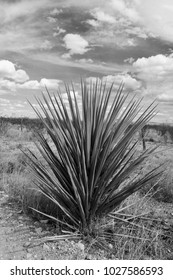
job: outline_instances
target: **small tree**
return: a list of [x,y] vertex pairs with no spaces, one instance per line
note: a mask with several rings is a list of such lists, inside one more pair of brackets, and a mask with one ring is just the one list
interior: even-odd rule
[[9,126],[9,124],[4,117],[0,117],[0,133],[1,135],[5,135],[8,130]]

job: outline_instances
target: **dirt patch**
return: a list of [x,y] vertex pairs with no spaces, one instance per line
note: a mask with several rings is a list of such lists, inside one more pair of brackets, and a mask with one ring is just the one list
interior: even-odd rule
[[10,260],[19,259],[17,260],[28,259],[43,260],[47,259],[51,260],[60,259],[64,260],[65,259],[71,260],[80,259],[105,259],[104,250],[99,250],[95,253],[91,255],[88,254],[82,241],[66,240],[62,240],[51,242],[45,242],[42,240],[46,237],[53,237],[57,236],[56,232],[56,228],[46,220],[35,221],[30,217],[23,213],[18,206],[14,203],[8,203],[8,195],[5,194],[4,191],[0,191],[0,260]]
[[[24,189],[29,190],[31,180],[27,178],[24,165],[22,169],[20,163],[24,161],[18,146],[29,147],[35,152],[34,147],[32,142],[16,143],[1,139],[0,153],[1,158],[0,199],[0,259],[5,259],[9,260],[16,259],[47,259],[51,260],[68,259],[124,259],[138,259],[138,255],[132,256],[124,253],[123,248],[125,242],[123,241],[122,246],[117,247],[111,244],[108,252],[102,249],[92,248],[90,243],[88,247],[82,240],[75,241],[73,240],[61,240],[50,242],[43,241],[43,238],[50,236],[57,236],[58,233],[56,227],[43,218],[36,220],[22,212],[21,207],[17,206],[16,201],[20,201],[21,204],[25,202],[22,197],[18,200],[19,193]],[[144,207],[145,212],[153,211],[151,217],[151,230],[158,229],[160,235],[160,230],[165,251],[163,257],[165,259],[173,259],[173,203],[167,203],[159,202],[153,199],[153,203],[149,202]],[[166,169],[167,175],[163,184],[171,193],[172,183],[172,176],[173,164],[172,162],[173,148],[165,146],[164,152],[160,147],[159,153],[155,154],[146,164],[146,168],[150,169],[157,164],[169,159],[169,164]],[[145,259],[162,259],[158,252],[149,252]],[[161,224],[154,225],[153,218],[161,220]],[[26,199],[33,201],[33,196],[31,192]],[[117,252],[122,248],[122,254]],[[28,205],[34,207],[30,202]],[[15,198],[15,203],[11,202]],[[146,256],[141,256],[140,260]]]
[[[46,252],[43,248],[44,244],[39,245],[39,238],[44,235],[49,233],[44,229],[33,222],[31,218],[22,213],[22,211],[15,205],[11,203],[7,203],[8,196],[4,192],[0,192],[0,213],[1,211],[0,218],[0,259],[8,259],[6,260],[15,259],[38,259],[51,258],[50,252]],[[55,253],[52,257],[55,258]]]
[[[44,239],[48,237],[53,237],[57,236],[56,230],[55,226],[51,224],[46,220],[35,221],[24,213],[22,211],[15,203],[9,202],[8,197],[3,190],[0,193],[0,260],[12,260],[16,259],[20,260],[24,259],[25,260],[44,260],[46,259],[51,260],[60,259],[64,260],[90,259],[90,260],[97,259],[116,259],[116,255],[109,254],[105,251],[100,249],[95,250],[91,250],[84,245],[82,240],[77,241],[71,240],[61,240],[50,242],[44,242]],[[162,239],[165,247],[166,259],[173,259],[173,216],[171,204],[170,204],[166,211],[166,207],[162,208],[160,204],[156,202],[155,207],[155,211],[154,218],[158,218],[162,217],[161,223],[162,225]]]

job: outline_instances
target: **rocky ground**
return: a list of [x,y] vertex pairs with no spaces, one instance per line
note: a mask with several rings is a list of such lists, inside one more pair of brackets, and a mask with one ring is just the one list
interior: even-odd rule
[[[20,143],[20,141],[12,139],[7,141],[7,138],[2,138],[0,148],[1,165],[0,192],[0,260],[26,259],[25,260],[35,259],[39,260],[44,259],[54,260],[59,259],[92,259],[116,259],[117,255],[111,253],[111,245],[109,252],[101,249],[92,249],[84,244],[82,240],[75,241],[73,240],[60,240],[46,243],[45,238],[49,236],[57,236],[57,229],[47,220],[43,219],[37,220],[23,212],[22,207],[11,201],[11,197],[14,198],[18,193],[13,191],[24,186],[27,174],[19,169],[20,163],[18,156],[19,152],[19,145],[26,147],[33,145],[31,142],[24,141]],[[153,211],[153,218],[160,220],[159,228],[161,228],[163,245],[165,249],[164,259],[173,260],[173,203],[159,202],[153,199],[152,203],[147,205],[147,209]],[[161,150],[147,162],[147,168],[149,169],[153,168],[154,164],[158,164],[170,160],[166,168],[167,172],[166,181],[166,188],[168,189],[173,186],[173,147],[166,146],[163,150],[161,146]],[[10,163],[14,170],[9,170],[9,163]],[[12,181],[8,181],[10,177]],[[149,144],[147,142],[147,149]]]
[[[24,213],[22,211],[16,204],[9,202],[8,197],[2,190],[0,193],[0,260],[12,260],[16,259],[20,260],[25,259],[25,260],[34,259],[39,260],[50,259],[48,260],[65,259],[115,259],[114,255],[108,254],[101,249],[95,250],[91,253],[85,246],[82,241],[64,240],[49,242],[44,241],[45,238],[57,236],[55,227],[46,220],[35,220]],[[167,254],[167,259],[173,259],[173,209],[171,208],[171,204],[167,204],[167,209],[159,206],[161,205],[156,203],[155,208],[157,208],[156,217],[160,218],[162,215],[162,219],[163,241],[165,245],[165,251]]]
[[44,242],[44,238],[50,236],[56,236],[56,230],[54,226],[48,223],[48,220],[35,221],[30,217],[23,213],[22,211],[16,204],[8,202],[8,196],[2,190],[0,193],[0,260],[12,260],[16,259],[20,260],[25,259],[25,260],[30,259],[42,260],[47,259],[51,260],[62,259],[105,259],[104,252],[105,251],[99,250],[92,255],[88,254],[82,241],[65,240],[61,240],[52,242]]

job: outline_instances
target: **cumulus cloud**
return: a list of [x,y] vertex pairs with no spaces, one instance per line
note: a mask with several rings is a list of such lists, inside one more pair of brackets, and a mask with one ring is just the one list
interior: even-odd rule
[[25,81],[29,80],[29,76],[28,75],[24,70],[20,69],[16,71],[15,71],[13,75],[10,77],[15,81],[21,83],[25,82]]
[[41,85],[40,84],[37,80],[33,80],[27,81],[23,83],[16,83],[16,82],[5,79],[0,79],[0,91],[4,90],[3,91],[4,93],[7,92],[9,93],[11,90],[11,92],[15,92],[19,89],[21,89],[36,90],[41,89]]
[[17,91],[16,90],[16,85],[14,81],[12,81],[4,79],[0,79],[0,90],[6,91],[7,90],[13,92]]
[[0,63],[0,76],[3,77],[7,77],[11,75],[15,72],[15,67],[13,63],[7,60],[1,60]]
[[45,88],[45,86],[49,89],[57,89],[59,84],[63,81],[55,79],[48,79],[44,78],[40,80],[40,82],[36,80],[30,80],[23,83],[18,83],[14,81],[6,80],[8,79],[0,79],[0,90],[3,90],[15,92],[19,89],[36,90],[40,90],[44,88]]
[[168,55],[158,54],[159,55],[148,57],[147,59],[146,57],[140,58],[133,62],[132,67],[135,77],[139,79],[145,83],[145,87],[144,94],[148,94],[153,95],[157,98],[162,101],[166,100],[164,101],[172,100],[173,94],[173,85],[172,81],[173,73],[173,57],[172,55],[166,56]]
[[147,81],[154,81],[154,82],[158,81],[162,81],[171,77],[172,79],[173,71],[173,56],[171,55],[167,56],[162,54],[157,54],[159,55],[148,57],[149,58],[143,57],[138,59],[134,62],[133,63],[133,68],[139,78],[144,80]]
[[86,53],[89,49],[89,45],[88,41],[84,39],[81,35],[77,34],[66,34],[63,39],[63,40],[65,44],[66,49],[68,49],[70,55],[77,54],[82,54]]
[[101,81],[102,78],[103,83],[104,82],[106,82],[107,85],[114,83],[115,86],[119,87],[119,86],[122,82],[124,83],[124,87],[126,90],[130,90],[134,91],[140,89],[142,86],[141,82],[137,80],[127,73],[121,73],[119,74],[103,76],[100,80],[100,78],[96,77],[91,77],[87,78],[87,81],[90,82],[95,83],[97,81]]
[[61,81],[62,80],[54,79],[50,79],[42,78],[39,83],[39,81],[35,80],[29,80],[29,76],[28,75],[24,70],[20,69],[16,70],[15,64],[10,61],[6,60],[1,60],[0,63],[0,88],[1,92],[8,91],[15,92],[19,89],[26,89],[37,90],[47,86],[48,89],[57,89],[58,86]]
[[40,89],[40,83],[36,80],[32,80],[28,81],[22,84],[16,84],[16,90],[17,88],[22,89],[34,89],[32,90]]
[[113,83],[118,86],[119,86],[122,81],[124,84],[124,88],[128,90],[133,90],[133,91],[138,89],[142,86],[140,81],[137,80],[131,76],[127,73],[122,73],[120,74],[104,76],[103,79],[104,80],[108,83]]
[[20,84],[16,84],[16,88],[25,89],[31,89],[36,90],[40,89],[45,88],[45,86],[49,89],[57,89],[59,85],[62,81],[57,79],[50,79],[42,78],[39,83],[37,80],[31,80],[19,85]]
[[49,90],[49,88],[52,89],[57,89],[59,85],[62,81],[57,79],[50,79],[42,78],[40,82],[40,84],[43,88],[44,87],[46,86]]
[[5,60],[0,60],[0,78],[9,78],[17,82],[21,82],[21,83],[26,81],[30,78],[29,77],[25,71],[21,69],[17,70],[16,71],[15,66],[11,61]]

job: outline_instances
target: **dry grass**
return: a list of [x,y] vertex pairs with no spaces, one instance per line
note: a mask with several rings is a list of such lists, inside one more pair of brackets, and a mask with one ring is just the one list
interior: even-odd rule
[[[155,215],[150,209],[154,209],[148,198],[148,191],[152,188],[151,193],[154,199],[160,203],[165,202],[173,203],[173,150],[172,146],[158,147],[158,152],[146,164],[144,170],[139,172],[144,172],[152,168],[159,163],[167,162],[165,166],[165,172],[164,177],[160,180],[158,184],[153,183],[140,193],[135,194],[127,199],[121,206],[121,211],[115,214],[115,218],[109,217],[109,220],[96,221],[93,226],[93,236],[87,246],[87,251],[90,255],[100,243],[100,250],[106,258],[119,259],[166,259],[166,254],[164,244],[162,240],[162,230],[160,220],[162,216]],[[17,134],[12,129],[13,133],[1,138],[0,155],[1,159],[0,166],[0,188],[5,190],[9,194],[9,199],[14,200],[20,203],[24,211],[36,216],[40,219],[40,215],[30,210],[29,206],[52,215],[59,215],[56,211],[56,207],[32,185],[30,176],[26,165],[24,165],[24,156],[19,148],[25,149],[32,146],[33,151],[34,145],[30,141],[27,135],[26,137]],[[147,145],[153,145],[153,143],[147,143]]]
[[[163,202],[173,203],[173,147],[170,145],[165,145],[167,146],[159,145],[157,151],[153,155],[145,164],[144,172],[149,170],[155,166],[159,164],[163,164],[164,173],[163,174],[157,184],[155,183],[157,182],[153,182],[139,192],[143,195],[147,193],[152,194],[156,201]],[[150,146],[155,144],[151,143],[147,145]]]

